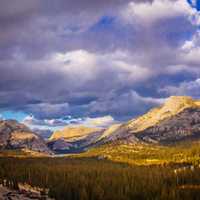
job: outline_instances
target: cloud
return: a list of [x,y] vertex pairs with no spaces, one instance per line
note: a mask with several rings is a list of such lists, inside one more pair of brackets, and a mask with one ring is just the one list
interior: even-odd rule
[[195,10],[189,5],[187,1],[179,0],[171,1],[173,0],[155,0],[151,2],[143,2],[139,3],[135,2],[134,1],[129,3],[121,13],[123,18],[128,22],[131,23],[135,23],[133,22],[145,24],[147,25],[156,22],[156,21],[168,18],[173,18],[177,17],[182,16],[188,17],[191,21],[191,19],[196,21],[194,22],[198,22],[199,18],[199,16],[197,15]]
[[[179,0],[174,1],[166,0],[130,0],[90,1],[66,1],[62,0],[49,3],[49,0],[40,1],[36,0],[24,1],[15,1],[12,5],[4,0],[0,4],[0,41],[0,110],[21,111],[29,115],[33,114],[40,122],[44,120],[59,120],[59,123],[78,123],[90,118],[96,118],[104,116],[110,116],[117,120],[129,119],[136,115],[143,113],[153,106],[157,105],[168,95],[165,93],[159,94],[159,89],[172,85],[178,85],[185,81],[186,83],[198,78],[200,72],[199,63],[199,47],[198,18],[199,14],[196,9],[185,1]],[[71,122],[62,120],[65,116],[72,115]]]
[[197,5],[197,1],[199,0],[190,0],[191,5],[194,7],[198,6]]
[[102,116],[104,117],[91,118],[89,117],[84,119],[83,122],[80,123],[86,126],[93,127],[106,128],[111,125],[116,123],[116,122],[112,116]]
[[23,123],[31,127],[32,128],[45,129],[49,128],[62,127],[67,125],[68,123],[68,122],[62,119],[46,119],[40,120],[36,118],[32,115],[28,115],[28,116],[24,118]]
[[117,123],[112,116],[105,116],[93,118],[89,117],[81,118],[73,118],[69,116],[65,117],[66,118],[54,119],[38,119],[36,118],[32,115],[27,115],[22,122],[33,130],[41,134],[48,135],[52,132],[56,130],[59,130],[67,126],[82,126],[91,127],[106,128],[111,125]]
[[[116,88],[118,89],[144,81],[151,77],[152,75],[151,71],[146,67],[133,64],[131,55],[127,52],[118,51],[107,54],[102,54],[92,53],[85,50],[78,50],[76,51],[68,52],[63,54],[57,53],[47,58],[35,61],[31,61],[21,58],[16,58],[15,60],[1,61],[0,64],[1,70],[4,75],[0,81],[1,92],[0,93],[2,106],[5,104],[9,107],[14,105],[16,109],[23,109],[27,112],[35,115],[40,118],[49,118],[63,116],[70,114],[70,104],[84,104],[103,97],[105,93]],[[18,80],[15,85],[11,84],[14,80]],[[12,75],[9,73],[12,69]]]
[[67,115],[69,112],[69,104],[67,103],[54,104],[48,103],[30,104],[26,103],[28,104],[24,105],[24,110],[25,108],[26,112],[32,113],[36,113],[39,118],[50,118],[55,117],[59,118],[59,116]]
[[199,95],[200,87],[200,79],[195,79],[197,80],[187,82],[183,82],[178,85],[179,86],[167,86],[161,89],[160,92],[164,92],[169,95],[180,95],[191,96],[195,98],[200,98],[200,93]]
[[89,106],[89,110],[91,113],[95,113],[103,115],[103,114],[108,113],[109,113],[114,116],[119,117],[119,120],[126,120],[130,118],[146,112],[151,108],[155,106],[157,106],[161,104],[165,101],[165,99],[159,98],[145,97],[141,96],[136,92],[132,90],[121,94],[113,93],[108,94],[108,95],[99,101],[95,102],[92,102]]
[[3,120],[4,118],[2,114],[0,114],[0,120]]
[[101,76],[101,74],[106,75],[107,72],[116,75],[116,79],[119,81],[135,82],[143,80],[149,77],[151,73],[148,68],[134,64],[132,64],[131,59],[131,55],[127,52],[123,52],[119,50],[112,53],[103,54],[99,54],[91,53],[85,50],[78,50],[76,51],[68,52],[64,54],[56,54],[53,58],[51,62],[60,67],[64,74],[69,75],[69,78],[77,80],[79,78],[78,84],[82,84],[87,81],[90,81],[97,78]]
[[200,54],[200,31],[197,31],[190,40],[186,40],[182,46],[181,48],[182,52],[182,60],[186,62],[189,65],[195,66],[200,64],[199,58]]

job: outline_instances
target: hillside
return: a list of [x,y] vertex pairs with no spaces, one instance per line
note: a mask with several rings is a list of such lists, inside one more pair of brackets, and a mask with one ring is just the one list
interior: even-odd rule
[[191,97],[181,96],[173,96],[168,98],[165,103],[161,106],[157,108],[151,110],[145,114],[122,124],[115,124],[109,127],[105,130],[86,127],[81,126],[71,127],[67,127],[60,131],[57,131],[52,135],[48,144],[51,149],[58,152],[67,153],[78,153],[96,147],[101,147],[102,145],[109,144],[113,145],[121,143],[128,144],[137,144],[142,145],[150,143],[151,144],[170,144],[170,143],[192,139],[196,139],[200,138],[199,132],[200,128],[200,101],[192,99]]
[[165,104],[159,108],[157,108],[153,109],[146,114],[136,119],[134,119],[128,122],[127,124],[128,128],[132,129],[132,132],[139,132],[144,130],[157,124],[166,119],[168,119],[176,115],[182,111],[188,108],[200,108],[200,101],[193,100],[191,97],[183,96],[172,96],[166,100]]
[[[76,156],[81,157],[96,157],[100,159],[108,159],[114,161],[140,165],[164,164],[175,163],[186,163],[198,165],[200,164],[200,110],[199,102],[189,97],[170,97],[165,104],[158,108],[153,109],[144,115],[113,128],[109,128],[101,135],[105,135],[87,152]],[[108,132],[108,134],[104,133]]]
[[149,142],[151,143],[168,142],[176,141],[190,137],[198,137],[198,130],[200,126],[200,104],[198,100],[194,100],[190,97],[178,96],[173,96],[166,100],[165,104],[160,107],[152,109],[147,113],[135,119],[129,121],[123,124],[110,134],[106,138],[102,139],[100,143],[103,144],[111,142],[118,140],[126,140],[126,142]]
[[0,150],[22,150],[28,152],[28,151],[39,152],[43,153],[50,154],[52,153],[46,145],[45,142],[40,136],[33,132],[27,127],[23,124],[16,122],[18,121],[12,120],[1,120],[0,123]]
[[76,153],[87,150],[87,148],[91,145],[96,142],[101,135],[103,130],[98,128],[94,128],[81,126],[75,126],[73,127],[69,126],[71,127],[66,127],[62,130],[54,132],[50,138],[48,142],[48,146],[54,151],[58,153]]
[[73,126],[75,127],[68,126],[70,127],[66,127],[62,130],[61,130],[54,132],[50,138],[50,140],[54,140],[62,138],[66,140],[71,141],[84,138],[86,136],[92,133],[97,132],[101,129],[95,128],[93,128],[81,126]]

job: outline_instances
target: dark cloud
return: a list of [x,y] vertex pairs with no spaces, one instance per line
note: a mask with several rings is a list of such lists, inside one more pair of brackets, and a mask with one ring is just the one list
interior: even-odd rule
[[[79,117],[111,115],[117,119],[124,119],[144,112],[151,107],[159,104],[161,97],[160,88],[164,88],[170,85],[177,85],[184,81],[190,81],[200,75],[199,62],[197,58],[199,54],[198,28],[197,23],[198,13],[182,0],[173,1],[169,0],[163,1],[159,0],[149,1],[109,0],[111,1],[87,0],[70,1],[31,0],[27,1],[23,0],[11,2],[12,1],[0,0],[0,7],[0,56],[0,110],[6,110],[23,111],[29,114],[33,113],[35,117],[41,120],[59,118],[68,115]],[[164,93],[164,98],[169,94]]]

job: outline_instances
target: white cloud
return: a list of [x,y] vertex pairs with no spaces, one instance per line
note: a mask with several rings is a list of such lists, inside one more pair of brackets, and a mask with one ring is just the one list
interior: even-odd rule
[[75,78],[79,77],[79,81],[83,80],[88,80],[92,78],[96,70],[97,60],[97,56],[84,50],[80,49],[80,50],[73,51],[65,53],[64,54],[60,53],[55,54],[52,58],[53,63],[57,66],[59,70],[64,71],[62,72],[68,75],[73,79],[73,77]]
[[183,82],[181,83],[177,86],[167,86],[161,89],[160,88],[160,92],[163,92],[169,95],[182,95],[191,96],[196,98],[200,98],[200,92],[199,94],[200,88],[200,79],[195,79],[197,80],[187,82]]
[[116,122],[113,117],[109,115],[107,116],[93,118],[89,117],[81,118],[74,118],[66,117],[66,119],[38,119],[36,118],[32,115],[27,115],[22,122],[33,130],[49,130],[53,131],[61,129],[64,127],[69,126],[79,126],[94,127],[105,128],[111,125],[116,123]]
[[151,2],[130,2],[121,13],[122,16],[127,22],[132,23],[138,22],[139,23],[150,24],[158,20],[163,19],[171,18],[179,16],[185,16],[187,17],[195,23],[197,23],[199,19],[199,17],[197,13],[194,8],[192,8],[186,0],[174,0],[176,1],[168,0],[154,0]]
[[116,122],[112,116],[108,115],[108,116],[99,117],[95,118],[91,118],[89,117],[84,119],[82,123],[81,121],[81,124],[86,126],[97,127],[104,128],[116,123]]
[[23,123],[29,127],[33,130],[35,129],[42,130],[46,130],[50,129],[53,130],[58,129],[67,125],[68,123],[67,121],[60,119],[38,119],[33,116],[33,115],[29,115],[23,119],[22,122]]
[[200,58],[199,60],[200,54],[200,31],[197,31],[193,36],[191,40],[189,40],[185,41],[183,45],[181,47],[181,52],[182,60],[186,62],[187,63],[189,63],[200,64]]
[[75,85],[79,85],[91,80],[97,79],[101,75],[112,72],[117,75],[115,77],[117,81],[135,82],[139,81],[144,80],[151,76],[151,71],[147,68],[140,66],[136,64],[133,64],[132,57],[129,52],[117,50],[115,52],[103,54],[94,53],[81,49],[79,50],[73,51],[62,54],[60,53],[55,55],[51,58],[51,62],[55,68],[55,65],[59,71],[60,70],[65,74],[72,80],[75,80]]
[[192,6],[194,6],[194,8],[197,4],[197,0],[191,0]]
[[182,46],[182,48],[181,46],[182,50],[186,51],[187,52],[193,50],[191,49],[195,49],[199,47],[200,45],[200,31],[197,31],[193,36],[191,40],[186,40]]

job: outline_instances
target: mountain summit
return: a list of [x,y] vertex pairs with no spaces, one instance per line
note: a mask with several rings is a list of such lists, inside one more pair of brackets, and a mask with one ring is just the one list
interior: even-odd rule
[[200,101],[192,99],[191,97],[183,96],[173,96],[168,98],[165,103],[161,106],[157,108],[152,109],[147,113],[139,117],[129,121],[123,124],[116,129],[112,132],[105,138],[101,140],[100,144],[105,143],[116,141],[141,142],[151,142],[155,143],[164,142],[171,142],[194,137],[199,137],[200,135],[198,133],[200,129]]
[[95,132],[99,131],[101,129],[96,128],[92,128],[83,126],[72,126],[74,127],[68,126],[70,127],[65,127],[63,130],[55,131],[50,138],[50,140],[54,140],[64,138],[62,139],[69,140],[76,140],[82,138],[83,138],[88,135]]
[[172,96],[168,98],[164,104],[164,105],[159,108],[155,108],[151,110],[146,114],[142,116],[132,120],[127,123],[128,128],[132,129],[133,132],[137,132],[145,130],[145,129],[155,125],[165,119],[170,118],[175,115],[188,108],[200,108],[200,101],[195,100],[190,97],[184,96]]
[[95,128],[82,126],[68,126],[63,129],[64,130],[55,131],[52,135],[49,140],[48,145],[52,150],[58,153],[76,153],[85,150],[94,143],[96,142],[101,135],[103,130],[99,128]]

